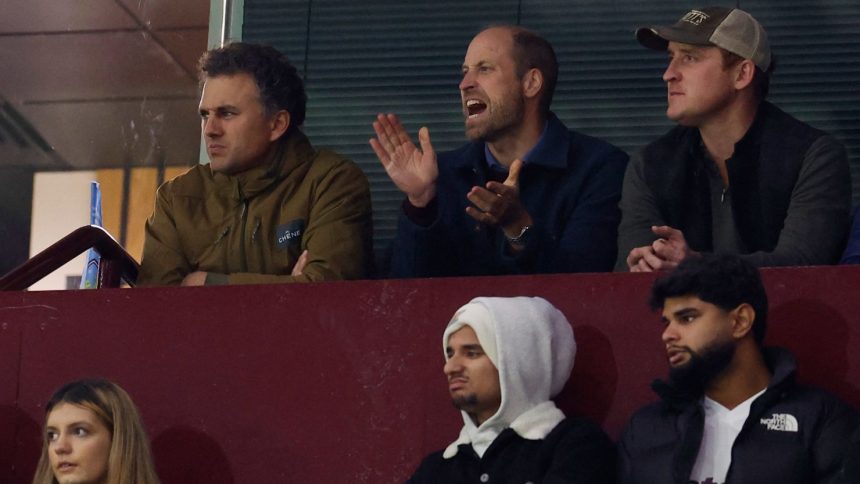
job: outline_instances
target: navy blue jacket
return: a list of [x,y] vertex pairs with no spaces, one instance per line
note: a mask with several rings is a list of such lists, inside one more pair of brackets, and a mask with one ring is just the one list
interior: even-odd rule
[[624,173],[628,159],[627,154],[606,142],[568,130],[555,115],[550,114],[544,141],[530,156],[519,176],[520,199],[534,221],[521,252],[512,255],[501,228],[479,224],[464,211],[469,203],[465,195],[475,186],[485,186],[489,178],[484,142],[472,142],[456,150],[439,155],[435,220],[428,226],[419,225],[410,220],[402,210],[398,222],[398,231],[392,247],[391,274],[395,277],[423,277],[611,271],[615,259],[617,232],[620,215],[618,207]]
[[842,264],[860,264],[860,205],[854,208],[853,218],[852,216],[853,221],[846,249],[840,262]]
[[[830,394],[820,390],[795,384],[796,365],[793,357],[785,350],[771,348],[765,351],[765,359],[772,372],[771,382],[765,393],[753,402],[749,415],[731,449],[732,458],[725,484],[837,484],[860,483],[859,469],[853,469],[845,464],[857,460],[858,445],[852,445],[852,434],[860,428],[860,414]],[[663,401],[642,408],[630,420],[619,441],[619,484],[687,484],[696,460],[704,429],[704,415],[699,398],[685,397],[663,382],[655,382],[654,388]]]

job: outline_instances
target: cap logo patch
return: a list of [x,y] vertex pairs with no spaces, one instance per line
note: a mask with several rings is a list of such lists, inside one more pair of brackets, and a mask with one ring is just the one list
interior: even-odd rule
[[697,26],[710,18],[706,13],[696,10],[691,10],[680,20],[682,21],[690,23]]

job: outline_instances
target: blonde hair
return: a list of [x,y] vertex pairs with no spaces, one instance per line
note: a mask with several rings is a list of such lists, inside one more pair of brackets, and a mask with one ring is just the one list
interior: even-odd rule
[[[127,393],[119,386],[109,381],[101,379],[85,379],[66,384],[54,393],[46,406],[46,418],[54,407],[62,403],[73,404],[90,410],[102,421],[111,433],[111,441],[106,484],[159,484],[151,456],[148,438],[136,407]],[[43,438],[42,452],[32,484],[57,484],[50,462],[48,451],[48,442],[46,434]]]

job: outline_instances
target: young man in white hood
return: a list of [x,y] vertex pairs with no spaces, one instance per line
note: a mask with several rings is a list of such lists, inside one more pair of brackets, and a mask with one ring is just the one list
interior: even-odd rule
[[464,425],[458,438],[445,449],[428,456],[410,479],[409,483],[538,483],[614,483],[614,450],[612,443],[598,426],[586,420],[566,417],[550,399],[562,390],[572,370],[576,348],[572,328],[562,313],[543,298],[476,298],[457,311],[444,332],[443,345],[446,361],[444,369],[453,403],[462,413]]

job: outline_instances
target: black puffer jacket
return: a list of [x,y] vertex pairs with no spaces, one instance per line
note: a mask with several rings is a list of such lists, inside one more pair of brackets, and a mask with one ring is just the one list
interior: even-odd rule
[[[773,374],[772,381],[766,392],[753,403],[748,417],[732,448],[732,459],[726,480],[726,484],[837,484],[860,483],[860,475],[847,475],[852,472],[845,468],[845,460],[856,459],[857,445],[851,446],[851,436],[860,426],[860,414],[829,393],[795,383],[796,364],[792,355],[784,350],[772,348],[765,350],[765,359]],[[663,401],[643,407],[634,415],[623,432],[619,444],[619,482],[623,484],[687,484],[697,456],[703,433],[704,416],[699,397],[692,400],[680,397],[671,386],[659,381],[652,385]]]

